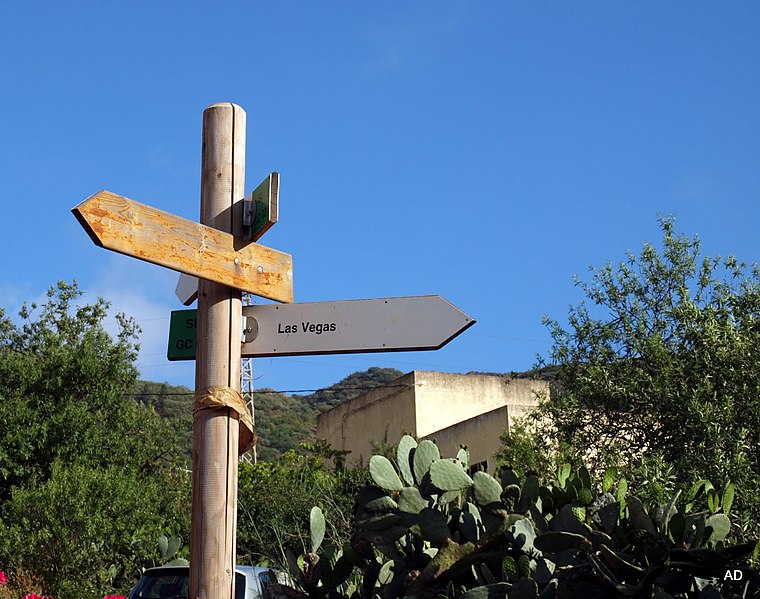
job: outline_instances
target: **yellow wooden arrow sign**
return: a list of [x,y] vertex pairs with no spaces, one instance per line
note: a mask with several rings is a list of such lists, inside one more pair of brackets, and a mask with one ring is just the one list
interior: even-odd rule
[[292,270],[292,256],[255,243],[247,243],[228,233],[159,210],[107,191],[100,191],[71,210],[96,245],[172,269],[277,301],[289,303],[293,301]]

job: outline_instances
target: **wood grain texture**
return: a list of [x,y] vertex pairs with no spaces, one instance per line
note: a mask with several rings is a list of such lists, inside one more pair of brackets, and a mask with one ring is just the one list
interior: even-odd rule
[[[293,302],[292,256],[255,243],[245,243],[228,232],[170,214],[108,191],[100,191],[77,206],[72,211],[94,242],[99,246],[207,280],[222,284],[273,300],[288,303]],[[228,206],[227,215],[209,218],[213,222],[229,219],[235,211]]]
[[[233,599],[235,595],[238,457],[239,426],[237,413],[229,408],[205,410],[193,418],[193,499],[191,524],[190,597],[201,599]],[[208,227],[239,236],[242,229],[242,211],[236,203],[244,196],[246,114],[241,108],[233,104],[215,104],[204,110],[200,214],[201,222]],[[207,279],[199,280],[198,295],[196,394],[209,387],[224,386],[240,391],[240,337],[242,313],[241,290]]]

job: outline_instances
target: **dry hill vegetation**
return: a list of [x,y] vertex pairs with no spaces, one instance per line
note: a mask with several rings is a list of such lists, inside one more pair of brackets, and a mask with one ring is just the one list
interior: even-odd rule
[[[316,415],[376,387],[389,383],[404,374],[396,369],[372,367],[367,370],[353,373],[332,386],[304,395],[285,393],[266,388],[254,392],[255,415],[258,439],[258,458],[263,461],[277,462],[286,451],[299,448],[300,443],[315,441]],[[133,398],[141,405],[150,407],[160,416],[170,422],[179,435],[179,443],[182,459],[189,464],[191,460],[192,442],[192,414],[193,392],[186,387],[139,380],[134,387]]]

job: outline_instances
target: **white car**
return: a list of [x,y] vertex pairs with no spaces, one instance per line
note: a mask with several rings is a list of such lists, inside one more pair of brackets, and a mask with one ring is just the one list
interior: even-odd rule
[[[189,576],[189,566],[183,565],[181,566],[165,566],[152,568],[145,571],[143,575],[129,595],[127,599],[184,599],[188,598]],[[263,599],[263,589],[271,580],[271,570],[265,567],[237,566],[235,584],[236,590],[235,599]]]

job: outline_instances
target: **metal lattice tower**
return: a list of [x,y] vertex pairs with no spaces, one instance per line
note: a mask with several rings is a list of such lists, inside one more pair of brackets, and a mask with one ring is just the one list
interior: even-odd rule
[[[241,362],[241,376],[240,387],[241,395],[248,406],[255,426],[255,417],[253,391],[254,391],[253,378],[253,362],[252,358],[243,358]],[[255,444],[250,450],[241,456],[241,459],[251,463],[257,463],[257,448]],[[252,296],[248,293],[242,293],[242,305],[247,306],[252,304]]]

